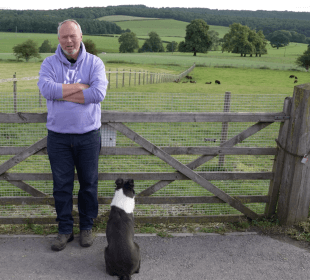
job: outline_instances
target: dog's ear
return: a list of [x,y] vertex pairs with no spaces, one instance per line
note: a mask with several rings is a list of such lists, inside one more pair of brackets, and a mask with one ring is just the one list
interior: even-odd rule
[[124,182],[125,181],[121,178],[118,178],[115,182],[117,188],[121,188],[123,186]]
[[134,188],[134,180],[132,179],[128,179],[126,183],[127,183],[127,184],[130,188]]

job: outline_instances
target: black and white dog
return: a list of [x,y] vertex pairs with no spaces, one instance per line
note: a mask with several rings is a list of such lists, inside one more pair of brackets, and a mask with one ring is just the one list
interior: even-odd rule
[[134,219],[133,212],[135,205],[135,199],[134,182],[131,178],[125,181],[119,178],[115,181],[116,187],[114,196],[112,200],[110,213],[108,222],[107,223],[106,233],[108,245],[105,249],[105,254],[106,272],[112,276],[117,276],[122,280],[131,279],[131,275],[135,273],[139,273],[141,257],[140,254],[140,250],[138,244],[134,242]]

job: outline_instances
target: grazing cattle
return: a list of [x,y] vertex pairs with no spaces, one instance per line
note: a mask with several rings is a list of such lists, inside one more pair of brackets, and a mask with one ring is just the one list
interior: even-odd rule
[[294,78],[295,76],[294,75],[290,75],[289,78]]
[[222,83],[218,80],[215,80],[216,85],[217,84],[221,84]]
[[299,80],[295,80],[294,83],[297,83],[298,81]]
[[204,84],[211,84],[213,82],[207,82]]
[[190,83],[196,83],[196,81],[192,81],[191,79]]
[[192,79],[192,76],[187,75],[186,78],[188,79]]
[[296,79],[298,79],[296,75],[295,78]]

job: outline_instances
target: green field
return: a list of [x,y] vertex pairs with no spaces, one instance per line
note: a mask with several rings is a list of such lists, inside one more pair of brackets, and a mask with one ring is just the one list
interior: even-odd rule
[[153,18],[141,17],[137,17],[121,15],[113,15],[109,16],[106,16],[98,18],[97,19],[97,20],[101,20],[113,22],[127,21],[144,20],[150,20],[159,19],[157,18]]
[[[120,16],[108,16],[100,18],[98,20],[112,21],[119,25],[124,30],[128,28],[138,36],[147,36],[152,30],[158,33],[163,40],[162,36],[163,37],[180,37],[184,39],[185,35],[186,27],[189,23],[171,19],[164,19],[144,18],[136,17],[124,16],[118,15]],[[217,26],[209,25],[210,29],[208,30],[213,30],[219,33],[219,37],[222,38],[229,31],[228,27],[221,26]]]
[[[309,74],[302,69],[296,70],[295,59],[307,49],[307,45],[292,43],[288,46],[279,50],[268,47],[268,54],[261,57],[241,57],[237,54],[223,53],[219,51],[212,51],[206,54],[199,54],[195,57],[190,53],[144,53],[122,54],[118,53],[118,37],[84,36],[84,39],[91,38],[99,48],[107,52],[98,56],[104,61],[107,70],[132,70],[178,74],[190,67],[194,62],[198,65],[190,74],[196,82],[195,84],[185,83],[171,83],[134,86],[115,87],[115,73],[111,80],[111,87],[103,104],[103,109],[108,110],[135,111],[187,111],[192,112],[221,111],[223,107],[223,97],[226,90],[232,93],[235,111],[256,112],[258,103],[266,104],[259,111],[280,111],[285,97],[292,95],[295,84],[293,79],[288,78],[292,74],[298,76],[298,84],[309,83]],[[221,130],[221,124],[195,124],[157,124],[148,125],[140,124],[133,124],[129,126],[156,145],[189,146],[219,145],[216,143],[203,142],[205,137],[218,138]],[[51,54],[43,54],[41,59],[33,59],[28,62],[15,62],[11,47],[30,38],[41,44],[47,38],[54,44],[58,43],[56,34],[28,34],[0,33],[0,79],[11,78],[16,71],[17,78],[38,76],[42,59]],[[109,156],[102,159],[99,172],[140,172],[173,171],[172,168],[153,158],[141,156],[133,157]],[[217,158],[201,167],[199,171],[218,171],[251,172],[270,171],[273,163],[271,156],[227,156],[225,168],[219,169]],[[23,125],[2,124],[0,132],[1,146],[20,146],[29,145],[35,140],[45,135],[44,124],[27,125],[27,132]],[[40,102],[36,80],[17,81],[17,111],[22,112],[42,112],[47,109]],[[212,183],[232,195],[265,195],[268,191],[268,181],[218,181]],[[159,195],[178,196],[211,195],[203,189],[187,181],[178,181],[160,191]],[[222,205],[188,205],[176,215],[188,213],[216,215],[223,214],[236,214],[236,211]],[[36,156],[31,158],[15,168],[13,172],[49,172],[48,158]],[[274,147],[278,131],[278,124],[274,125],[265,133],[241,144],[245,146],[267,146]],[[0,112],[13,112],[13,82],[0,83],[1,100]],[[154,206],[139,206],[137,208],[138,215],[148,213],[167,215],[167,210]],[[19,189],[8,186],[3,182],[0,186],[0,195],[6,196],[15,195],[25,195]],[[98,195],[110,197],[113,193],[113,182],[100,182]],[[41,191],[52,194],[52,182],[29,182],[30,185],[38,186]],[[229,124],[229,137],[241,131],[246,125]],[[117,145],[134,146],[126,137],[117,134]],[[162,38],[174,40],[182,37],[165,37],[171,35],[159,25],[156,25]],[[156,182],[139,181],[136,188],[137,192]],[[197,156],[176,156],[178,160],[186,164]],[[181,33],[180,22],[177,22],[172,29],[174,36]],[[250,206],[261,213],[264,205]],[[122,23],[135,25],[139,21],[127,21]],[[1,162],[7,160],[9,156],[1,156]],[[147,20],[155,24],[163,20]],[[214,83],[216,79],[221,81],[221,86]],[[204,84],[212,81],[211,85]],[[141,31],[142,36],[146,29]]]

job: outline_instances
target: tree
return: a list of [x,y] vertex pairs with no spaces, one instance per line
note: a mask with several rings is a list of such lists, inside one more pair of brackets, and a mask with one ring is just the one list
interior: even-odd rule
[[268,53],[266,48],[267,42],[262,31],[257,32],[256,34],[255,30],[251,30],[248,26],[244,26],[238,23],[233,23],[235,24],[230,25],[230,31],[224,36],[223,40],[222,51],[226,51],[234,53],[240,53],[240,55],[245,57],[249,53],[251,57],[254,53],[256,56]]
[[266,47],[268,43],[264,36],[263,31],[259,30],[256,34],[258,36],[258,40],[255,44],[255,48],[256,58],[259,54],[260,58],[262,54],[267,54],[267,49]]
[[178,50],[178,43],[174,41],[170,42],[169,42],[166,47],[167,52],[173,52]]
[[156,32],[150,32],[149,34],[149,38],[147,39],[143,45],[139,50],[139,52],[164,52],[164,48],[161,40],[159,36]]
[[284,47],[288,45],[290,43],[290,39],[291,35],[290,33],[286,31],[282,31],[278,30],[269,35],[268,38],[272,47],[275,48],[279,49],[280,47]]
[[44,41],[40,47],[39,48],[39,53],[51,53],[52,45],[51,47],[51,42],[48,40],[44,40]]
[[39,58],[40,58],[40,56],[37,45],[33,40],[29,39],[28,40],[22,43],[13,47],[13,52],[15,56],[16,56],[18,60],[21,58],[23,58],[28,62],[30,58],[34,57]]
[[192,55],[196,56],[197,52],[203,53],[207,53],[207,52],[211,45],[211,39],[208,33],[209,27],[205,21],[201,19],[194,19],[196,20],[192,20],[190,24],[186,26],[186,30],[185,43],[187,51],[195,53]]
[[186,52],[187,51],[185,43],[185,41],[181,41],[178,46],[178,51],[181,52]]
[[209,50],[214,50],[214,51],[218,50],[218,49],[220,45],[219,33],[213,30],[209,30],[208,33],[211,40],[211,44]]
[[127,33],[124,33],[120,36],[118,40],[120,44],[119,51],[121,53],[133,53],[135,49],[138,49],[139,47],[138,38],[137,38],[135,33],[131,32]]
[[307,71],[308,72],[310,65],[310,46],[308,46],[308,49],[302,54],[304,55],[299,56],[296,61],[295,63],[299,66],[302,67],[304,67]]
[[98,52],[98,51],[95,44],[91,39],[86,39],[88,40],[83,41],[84,44],[87,52],[97,56]]

